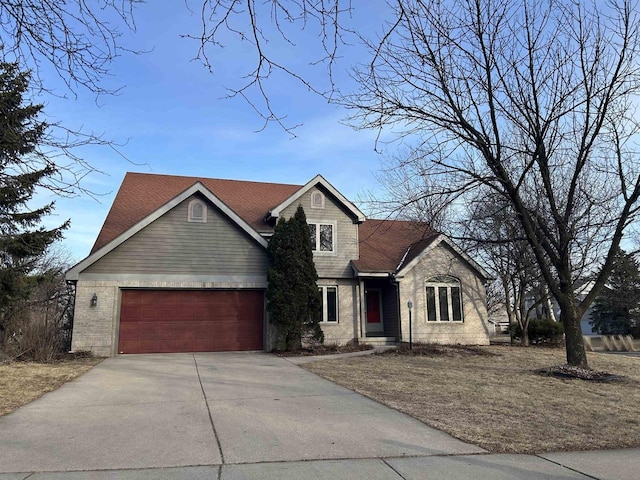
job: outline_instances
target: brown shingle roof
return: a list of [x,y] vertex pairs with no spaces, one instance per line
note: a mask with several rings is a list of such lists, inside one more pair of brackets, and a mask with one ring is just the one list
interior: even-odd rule
[[263,220],[270,209],[278,205],[302,187],[301,185],[295,185],[179,176],[136,173],[127,173],[95,243],[92,249],[92,253],[108,243],[197,182],[201,183],[258,232],[269,231],[273,228]]
[[402,260],[404,266],[408,263],[434,240],[440,234],[425,223],[419,222],[392,220],[380,220],[368,219],[360,226],[359,235],[360,259],[353,262],[359,272],[395,272]]
[[[264,221],[269,210],[280,204],[300,189],[303,185],[294,185],[194,177],[135,173],[127,173],[120,188],[92,250],[92,253],[99,249],[161,207],[197,182],[201,183],[258,232],[272,231],[272,227]],[[359,226],[360,259],[353,261],[360,272],[394,272],[404,257],[403,265],[409,262],[435,239],[438,233],[425,223],[393,220],[380,220],[368,219]]]

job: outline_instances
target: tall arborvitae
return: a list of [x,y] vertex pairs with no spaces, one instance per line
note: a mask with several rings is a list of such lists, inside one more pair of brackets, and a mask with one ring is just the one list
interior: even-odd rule
[[321,298],[317,286],[318,277],[315,268],[308,227],[303,208],[299,206],[294,217],[288,220],[280,218],[269,243],[268,250],[269,261],[267,297],[271,324],[275,325],[278,336],[278,347],[288,351],[300,349],[303,338],[321,342],[324,338],[319,325],[319,311],[321,307]]
[[39,208],[32,208],[30,202],[38,186],[49,177],[58,173],[55,164],[39,152],[38,147],[45,136],[47,125],[36,118],[44,107],[24,102],[29,85],[29,74],[19,71],[16,64],[0,62],[0,338],[10,318],[12,305],[28,296],[35,279],[31,274],[37,262],[52,242],[61,237],[62,231],[68,227],[68,222],[57,228],[47,229],[40,225],[42,218],[51,213],[54,207],[53,202]]
[[320,293],[317,286],[318,275],[315,266],[310,237],[310,233],[303,207],[299,205],[292,219],[294,233],[298,238],[298,246],[297,250],[300,276],[299,294],[301,299],[300,320],[302,324],[302,333],[314,342],[324,342],[324,335],[320,327],[319,323],[321,316],[322,301]]

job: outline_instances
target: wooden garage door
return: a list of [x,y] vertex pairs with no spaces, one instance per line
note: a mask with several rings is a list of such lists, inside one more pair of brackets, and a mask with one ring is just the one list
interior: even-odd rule
[[263,349],[263,303],[264,295],[262,291],[192,291],[170,290],[122,290],[118,349],[119,353],[153,353],[258,350]]

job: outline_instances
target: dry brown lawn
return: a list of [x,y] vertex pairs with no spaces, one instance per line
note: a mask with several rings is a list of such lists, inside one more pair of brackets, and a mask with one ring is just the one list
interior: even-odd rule
[[591,368],[623,376],[624,380],[608,383],[540,376],[532,370],[565,363],[564,349],[491,346],[477,349],[483,356],[464,351],[418,356],[389,354],[318,361],[304,365],[306,369],[409,415],[464,441],[478,445],[492,452],[533,453],[556,451],[640,447],[640,357],[600,354],[588,354]]
[[65,383],[79,376],[101,361],[103,359],[92,357],[87,358],[78,358],[46,364],[27,362],[17,362],[0,365],[0,416],[5,415],[19,407],[36,399],[48,392],[55,390]]

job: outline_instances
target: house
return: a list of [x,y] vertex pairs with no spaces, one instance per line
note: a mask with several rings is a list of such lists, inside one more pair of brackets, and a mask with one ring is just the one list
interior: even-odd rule
[[[582,333],[584,335],[598,335],[598,332],[594,330],[591,324],[591,316],[593,311],[594,303],[592,303],[582,316],[580,322]],[[591,280],[585,282],[577,288],[575,294],[578,301],[582,302],[592,289],[595,282]],[[560,310],[554,298],[553,305],[556,318],[560,319]],[[610,289],[606,284],[603,289]]]
[[413,341],[464,344],[488,344],[484,285],[489,275],[448,238],[420,222],[371,220],[319,174],[304,185],[293,185],[135,173],[127,173],[89,256],[67,271],[67,280],[77,284],[72,350],[90,350],[97,354],[247,350],[270,349],[273,340],[265,305],[267,261],[266,247],[278,217],[292,217],[298,205],[303,205],[308,221],[323,302],[322,327],[327,343],[345,343],[353,339],[391,343],[409,340],[409,317]]
[[490,335],[500,335],[507,334],[509,331],[510,322],[506,306],[503,301],[488,309],[488,326]]
[[[599,335],[597,331],[594,330],[591,324],[591,316],[593,311],[594,303],[592,303],[581,317],[580,322],[581,330],[583,335],[590,336]],[[593,288],[595,282],[592,280],[584,280],[576,282],[575,296],[578,303],[583,301]],[[546,316],[544,310],[541,314],[533,307],[535,300],[533,294],[529,293],[525,300],[527,307],[532,309],[531,318],[542,318]],[[555,298],[552,297],[550,303],[553,310],[553,316],[556,321],[560,321],[560,314],[561,314],[559,305]],[[605,284],[604,289],[610,289],[610,287]]]

